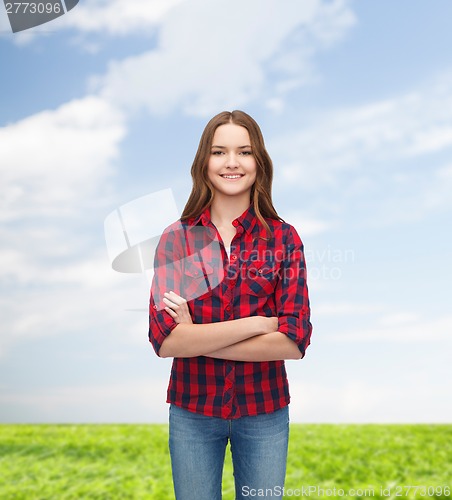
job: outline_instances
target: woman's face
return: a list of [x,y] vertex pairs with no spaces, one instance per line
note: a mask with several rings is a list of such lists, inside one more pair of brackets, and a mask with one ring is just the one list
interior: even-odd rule
[[250,195],[251,190],[256,178],[257,164],[251,148],[251,143],[247,129],[241,126],[230,123],[219,126],[216,130],[213,139],[207,170],[208,177],[212,184],[216,192],[228,196],[243,196],[246,194]]

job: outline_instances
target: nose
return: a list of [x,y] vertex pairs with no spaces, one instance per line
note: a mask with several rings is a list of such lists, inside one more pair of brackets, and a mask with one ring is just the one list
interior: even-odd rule
[[238,168],[239,164],[238,157],[235,153],[231,153],[227,156],[227,160],[226,167],[229,168]]

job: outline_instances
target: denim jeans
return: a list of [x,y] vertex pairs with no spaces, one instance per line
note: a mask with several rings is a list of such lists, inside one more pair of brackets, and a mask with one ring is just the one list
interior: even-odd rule
[[169,420],[169,443],[176,500],[220,500],[222,496],[222,476],[226,446],[230,440],[235,482],[236,499],[263,498],[281,498],[285,479],[289,429],[289,414],[287,406],[272,413],[227,420],[193,413],[171,404]]

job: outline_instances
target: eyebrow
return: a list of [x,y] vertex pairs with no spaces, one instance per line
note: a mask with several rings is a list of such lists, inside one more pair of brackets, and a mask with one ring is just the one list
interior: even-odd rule
[[[225,146],[213,145],[212,146],[212,150],[213,148],[222,149],[226,149],[226,147]],[[251,146],[249,145],[243,145],[245,146],[241,146],[236,149],[242,149],[251,148]]]

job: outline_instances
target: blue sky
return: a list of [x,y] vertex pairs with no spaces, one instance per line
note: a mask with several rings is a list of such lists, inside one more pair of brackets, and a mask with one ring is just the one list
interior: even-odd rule
[[[306,246],[314,332],[305,360],[287,362],[292,398],[292,422],[451,422],[452,412],[450,394],[452,313],[450,308],[452,175],[452,60],[450,56],[452,5],[449,1],[367,2],[340,0],[275,1],[139,0],[86,0],[61,18],[27,32],[11,34],[4,8],[0,6],[0,244],[0,422],[165,422],[167,418],[166,389],[171,361],[157,358],[147,340],[147,307],[149,283],[144,275],[117,273],[111,267],[104,236],[104,219],[118,207],[155,191],[171,188],[179,212],[183,207],[191,186],[189,170],[203,126],[211,116],[225,109],[244,109],[259,121],[275,166],[274,203],[280,215],[297,228]],[[165,217],[162,206],[143,214],[143,225]]]

